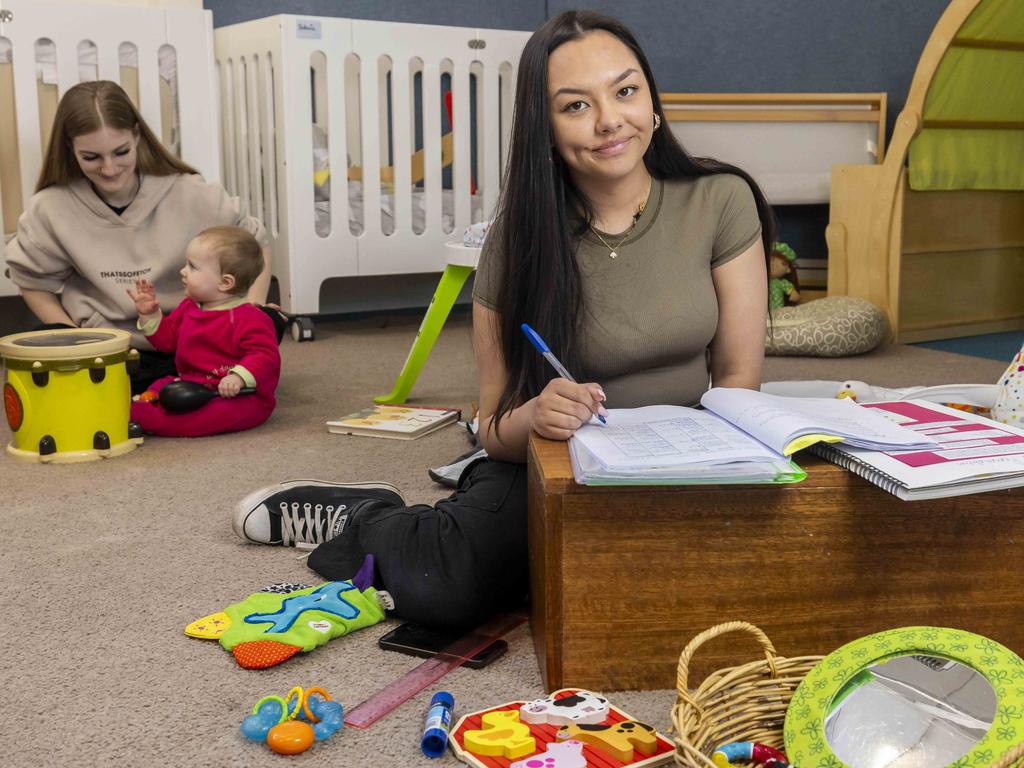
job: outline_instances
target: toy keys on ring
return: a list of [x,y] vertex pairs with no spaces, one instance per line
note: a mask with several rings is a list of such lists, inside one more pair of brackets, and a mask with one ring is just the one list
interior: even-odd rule
[[[255,704],[250,715],[242,721],[240,728],[246,738],[256,741],[266,741],[269,747],[279,754],[298,754],[308,749],[314,741],[326,741],[343,725],[343,709],[340,703],[334,702],[323,688],[313,687],[305,690],[296,685],[284,698],[275,695],[265,696]],[[294,699],[294,708],[288,705]],[[314,694],[319,694],[323,699],[316,698]]]

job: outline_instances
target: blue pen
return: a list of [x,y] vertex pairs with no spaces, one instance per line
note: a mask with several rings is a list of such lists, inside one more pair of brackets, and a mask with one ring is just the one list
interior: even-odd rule
[[[521,328],[531,343],[552,366],[559,375],[571,382],[577,383],[575,378],[570,374],[556,357],[552,353],[542,338],[526,323],[522,323]],[[602,423],[606,423],[606,418],[599,414],[595,414]]]

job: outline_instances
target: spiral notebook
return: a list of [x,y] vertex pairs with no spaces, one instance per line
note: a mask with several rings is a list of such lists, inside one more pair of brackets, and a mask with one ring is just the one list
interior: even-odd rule
[[875,451],[855,448],[844,444],[816,444],[809,450],[825,459],[845,468],[904,500],[933,499],[1024,486],[1024,429],[1000,423],[976,414],[925,401],[909,400],[865,404],[865,408],[875,409],[890,420],[937,442],[938,448],[923,450]]

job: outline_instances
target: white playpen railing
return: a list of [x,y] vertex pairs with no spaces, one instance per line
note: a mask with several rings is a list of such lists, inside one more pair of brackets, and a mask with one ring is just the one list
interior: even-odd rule
[[[13,120],[17,139],[17,167],[21,185],[14,185],[23,205],[32,196],[41,168],[44,149],[41,116],[37,78],[37,49],[44,41],[52,41],[55,52],[58,95],[84,79],[106,79],[121,82],[123,45],[133,46],[137,55],[138,108],[147,122],[159,136],[162,123],[159,60],[161,49],[173,48],[176,64],[178,132],[182,158],[202,173],[208,181],[220,182],[217,97],[213,60],[212,14],[202,9],[43,3],[36,0],[0,0],[0,42],[7,53],[13,78],[14,114],[0,114],[0,122]],[[84,77],[80,61],[84,48],[89,50],[94,61],[93,77]],[[14,295],[18,291],[0,272],[0,295]],[[11,185],[0,184],[0,211],[4,188],[11,194]]]
[[[321,285],[327,278],[441,271],[445,267],[444,242],[457,238],[474,217],[489,218],[497,199],[508,142],[518,54],[530,33],[522,32],[283,15],[216,29],[215,46],[221,92],[224,175],[226,188],[246,200],[250,211],[264,220],[273,242],[274,274],[279,279],[283,308],[299,315],[319,312]],[[317,227],[314,175],[331,190],[327,226]],[[452,137],[442,135],[442,85],[450,82]],[[318,169],[314,162],[314,124],[326,137],[327,166]],[[382,194],[387,195],[392,226],[384,227]],[[350,207],[359,193],[363,215],[351,220]],[[442,163],[443,154],[454,160],[449,178]],[[471,169],[471,144],[475,139],[477,158]],[[446,211],[446,195],[453,200]]]

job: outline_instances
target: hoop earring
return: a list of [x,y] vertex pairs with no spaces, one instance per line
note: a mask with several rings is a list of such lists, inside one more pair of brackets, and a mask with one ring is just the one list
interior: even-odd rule
[[661,120],[660,116],[656,113],[654,113],[654,126],[653,130],[658,130],[661,124]]

